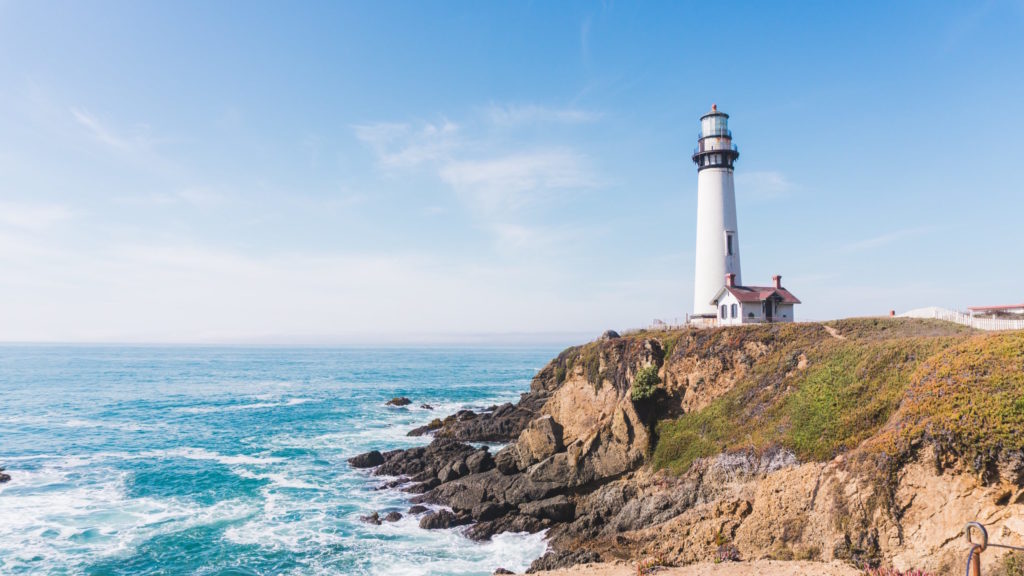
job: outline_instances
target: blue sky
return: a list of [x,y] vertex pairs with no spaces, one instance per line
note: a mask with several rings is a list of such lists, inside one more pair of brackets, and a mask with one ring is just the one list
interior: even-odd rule
[[741,156],[736,171],[744,281],[765,284],[775,272],[803,302],[798,317],[822,319],[936,305],[955,307],[1024,301],[1024,204],[1021,136],[1024,126],[1024,2],[773,3],[393,2],[258,3],[250,2],[0,2],[0,341],[230,342],[318,343],[564,340],[686,316],[692,301],[696,171],[690,160],[699,117],[713,102],[728,113]]

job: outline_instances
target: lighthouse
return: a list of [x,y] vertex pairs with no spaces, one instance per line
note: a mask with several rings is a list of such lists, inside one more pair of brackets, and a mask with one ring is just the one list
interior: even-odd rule
[[712,105],[712,109],[701,117],[697,143],[692,158],[698,169],[696,258],[694,284],[694,317],[716,317],[718,307],[713,301],[724,284],[728,274],[736,285],[742,285],[737,215],[734,186],[733,167],[739,155],[738,149],[732,142],[732,135],[728,127],[728,115],[718,110],[716,105]]

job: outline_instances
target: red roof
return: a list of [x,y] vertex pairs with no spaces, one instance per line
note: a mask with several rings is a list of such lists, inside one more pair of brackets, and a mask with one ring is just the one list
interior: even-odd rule
[[798,304],[802,302],[784,288],[749,286],[725,286],[724,288],[734,295],[741,302],[752,303],[765,301],[774,295],[778,296],[782,303]]

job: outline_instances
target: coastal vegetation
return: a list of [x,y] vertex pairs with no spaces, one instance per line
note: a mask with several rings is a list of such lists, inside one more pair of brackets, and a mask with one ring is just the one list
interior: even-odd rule
[[922,438],[934,441],[945,451],[961,456],[981,470],[1003,449],[1024,449],[1024,333],[977,334],[952,324],[918,321],[851,319],[826,324],[837,333],[823,338],[816,325],[793,325],[774,330],[777,345],[727,392],[704,408],[659,423],[653,466],[681,474],[697,459],[722,452],[786,448],[803,461],[824,461],[857,448],[904,460]]
[[[398,477],[419,502],[449,507],[451,514],[421,512],[421,526],[440,528],[469,524],[468,537],[482,540],[504,531],[546,532],[552,550],[534,563],[534,570],[548,569],[611,558],[656,558],[668,564],[768,559],[798,562],[843,562],[857,570],[889,565],[902,554],[901,566],[915,565],[940,574],[961,558],[947,535],[974,518],[1010,518],[1024,499],[1024,333],[984,333],[940,321],[864,317],[823,323],[757,325],[710,329],[641,330],[620,335],[610,331],[596,341],[566,349],[538,373],[518,403],[492,407],[479,413],[464,410],[411,432],[435,436],[430,446],[354,457],[352,466],[376,463],[375,474]],[[460,443],[482,441],[504,444],[495,454]],[[1017,569],[1010,558],[1005,573]]]

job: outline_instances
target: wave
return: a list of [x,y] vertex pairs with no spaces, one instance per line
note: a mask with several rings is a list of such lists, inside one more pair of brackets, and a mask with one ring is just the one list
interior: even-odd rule
[[316,401],[311,398],[292,398],[282,402],[257,402],[245,404],[212,405],[206,406],[181,407],[176,410],[179,412],[193,414],[203,414],[223,412],[230,412],[248,410],[256,410],[273,408],[294,406]]

